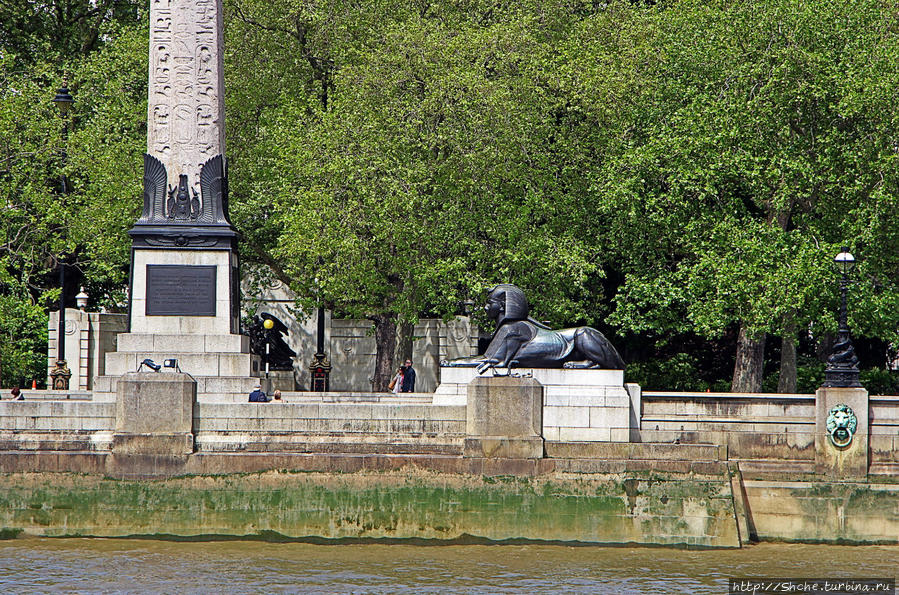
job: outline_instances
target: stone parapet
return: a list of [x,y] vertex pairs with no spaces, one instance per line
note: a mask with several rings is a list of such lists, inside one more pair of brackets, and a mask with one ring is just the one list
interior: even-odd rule
[[465,408],[414,404],[367,402],[356,401],[339,403],[322,401],[301,403],[198,403],[196,410],[198,451],[313,452],[352,452],[365,444],[364,452],[376,452],[376,445],[382,445],[386,452],[425,452],[460,453],[465,433]]
[[[628,442],[640,409],[640,390],[629,392],[623,384],[623,370],[522,368],[514,371],[522,377],[531,378],[544,386],[541,435],[547,440],[568,442],[573,441]],[[442,381],[434,395],[434,404],[460,404],[466,402],[468,388],[472,383],[488,377],[479,377],[474,368],[444,367],[441,369]]]
[[642,408],[638,436],[643,442],[669,442],[719,444],[728,447],[729,458],[743,460],[776,459],[801,462],[814,460],[815,424],[815,395],[642,391]]
[[72,432],[113,430],[115,417],[114,404],[72,400],[52,401],[5,401],[0,401],[0,431],[32,430],[63,431]]

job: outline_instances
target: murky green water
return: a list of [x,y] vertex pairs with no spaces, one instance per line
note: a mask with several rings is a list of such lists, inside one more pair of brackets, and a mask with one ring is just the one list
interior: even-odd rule
[[695,551],[655,548],[574,547],[558,545],[416,545],[271,543],[256,541],[174,542],[154,540],[25,538],[0,542],[0,593],[491,593],[727,593],[727,577],[799,577],[812,578],[869,577],[896,578],[899,573],[899,546],[829,546],[762,544],[738,550],[709,550]]

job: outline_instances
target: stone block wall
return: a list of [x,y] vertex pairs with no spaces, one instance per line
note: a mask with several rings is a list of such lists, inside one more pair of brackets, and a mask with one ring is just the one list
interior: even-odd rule
[[[522,368],[514,372],[538,381],[544,387],[542,420],[543,438],[548,441],[578,441],[627,442],[630,436],[633,404],[631,397],[624,385],[623,370],[580,369],[556,369]],[[466,404],[468,383],[478,375],[474,367],[442,367],[441,372],[441,383],[434,395],[434,404]]]
[[[415,325],[413,332],[413,364],[416,371],[416,392],[433,392],[441,381],[439,363],[441,359],[471,356],[477,348],[477,327],[471,324],[468,318],[458,317],[447,323],[434,319],[424,319]],[[359,391],[370,390],[376,352],[376,347],[370,321],[351,319],[332,319],[330,323],[330,355],[333,368],[330,380],[331,391]]]
[[[282,321],[290,330],[285,342],[297,353],[293,370],[298,390],[310,390],[311,379],[308,367],[316,350],[317,311],[306,313],[296,310],[295,295],[280,281],[271,279],[267,272],[247,268],[244,273],[242,306],[249,313],[270,313]],[[370,321],[355,319],[332,319],[330,311],[325,311],[325,346],[333,367],[329,387],[333,391],[370,391],[375,359],[375,343]],[[431,392],[438,386],[439,360],[472,356],[477,350],[478,329],[467,317],[459,316],[447,322],[436,319],[424,319],[414,326],[413,357],[416,372],[416,391]]]
[[439,406],[424,403],[354,402],[305,401],[299,402],[277,403],[199,403],[194,411],[198,430],[196,441],[198,451],[225,451],[234,450],[257,451],[359,451],[410,452],[418,449],[424,452],[444,452],[448,454],[459,454],[465,435],[465,407]]
[[115,404],[84,401],[53,401],[43,400],[0,401],[0,450],[109,450],[115,425]]
[[760,540],[859,543],[897,543],[899,539],[899,515],[896,511],[899,500],[899,484],[857,483],[797,482],[748,480],[743,482],[746,498],[750,504],[752,538]]
[[[88,312],[76,309],[67,308],[65,318],[66,343],[65,347],[67,364],[71,372],[70,387],[73,391],[85,391],[94,389],[93,381],[96,377],[105,374],[105,354],[116,350],[118,334],[127,331],[127,315],[123,314]],[[58,329],[59,311],[54,311],[49,314],[48,329],[47,386],[52,386],[49,374],[58,356]]]
[[452,540],[472,537],[493,540],[524,539],[529,540],[616,544],[638,543],[708,547],[740,547],[729,482],[722,476],[650,481],[625,474],[603,475],[524,477],[497,477],[405,469],[397,471],[316,472],[294,473],[288,471],[219,477],[183,477],[150,481],[114,480],[94,475],[38,476],[4,475],[0,484],[0,497],[6,505],[0,510],[0,530],[50,537],[72,535],[107,537],[144,535],[223,536],[281,535],[290,538],[371,538]]
[[870,462],[872,471],[886,474],[899,475],[899,396],[870,396],[869,401],[869,420],[870,424],[868,438],[869,442]]
[[727,445],[730,459],[763,459],[770,458],[813,462],[815,458],[815,395],[667,392],[643,391],[639,438],[642,442],[671,442],[716,444]]

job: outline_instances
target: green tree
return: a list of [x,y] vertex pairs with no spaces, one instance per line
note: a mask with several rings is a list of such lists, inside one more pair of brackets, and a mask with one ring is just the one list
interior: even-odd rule
[[462,300],[499,281],[513,280],[527,289],[538,289],[536,301],[543,318],[562,320],[587,316],[578,298],[585,279],[600,270],[598,252],[587,250],[578,231],[582,204],[576,195],[577,172],[559,156],[566,153],[555,136],[559,99],[547,96],[537,78],[546,78],[541,62],[562,29],[559,22],[526,10],[454,9],[440,5],[377,13],[371,22],[331,21],[329,30],[353,30],[354,41],[337,53],[332,46],[319,50],[331,62],[327,86],[308,85],[320,102],[301,103],[307,110],[285,119],[289,127],[270,118],[278,109],[265,109],[264,144],[277,161],[256,195],[276,197],[277,203],[256,209],[260,225],[280,238],[274,254],[287,279],[308,304],[321,299],[341,313],[371,318],[378,347],[373,385],[383,390],[391,377],[397,322],[411,323],[421,314],[453,315]]
[[[34,314],[59,302],[58,271],[61,262],[67,263],[68,301],[72,300],[81,281],[93,297],[92,306],[121,304],[127,274],[128,256],[127,226],[132,223],[139,208],[139,164],[146,133],[146,26],[120,24],[128,19],[115,17],[118,11],[101,2],[84,4],[97,19],[92,21],[96,39],[88,43],[81,37],[87,29],[72,29],[70,38],[48,33],[55,28],[36,23],[19,31],[4,30],[0,42],[0,255],[0,299],[21,301],[21,307],[4,307],[0,313],[0,327],[23,337],[12,349],[32,355],[16,359],[4,354],[3,367],[20,360],[31,372],[3,370],[4,380],[15,376],[44,377],[38,362],[46,356],[46,316]],[[62,119],[50,99],[66,78],[76,103],[67,120]],[[0,15],[8,23],[15,8],[39,13],[37,20],[69,17],[43,14],[64,5],[20,5],[4,5]],[[34,333],[43,338],[37,344],[30,339]]]
[[[640,68],[636,81],[598,61],[591,76],[630,79],[628,100],[620,103],[620,145],[597,170],[598,213],[616,232],[618,257],[626,280],[616,300],[615,322],[631,330],[695,331],[713,338],[732,325],[740,326],[732,390],[759,390],[765,335],[771,333],[794,342],[796,329],[832,328],[836,289],[830,262],[842,243],[865,237],[871,261],[864,268],[878,266],[881,295],[892,297],[896,268],[882,259],[880,247],[894,235],[852,234],[893,216],[882,207],[896,192],[892,163],[895,158],[895,107],[883,97],[874,102],[866,89],[895,89],[898,62],[893,9],[875,1],[820,5],[784,0],[772,3],[680,2],[636,12],[635,56],[624,63],[626,68]],[[589,87],[581,91],[588,108],[603,114],[608,108],[589,101]],[[878,318],[895,329],[895,313]],[[866,318],[870,304],[859,303],[858,317]]]

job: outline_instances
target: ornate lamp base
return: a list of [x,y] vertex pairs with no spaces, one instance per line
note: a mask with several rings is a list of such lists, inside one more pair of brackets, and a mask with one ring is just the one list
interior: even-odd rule
[[69,390],[71,372],[67,366],[66,360],[58,359],[54,368],[51,370],[50,375],[52,382],[52,390]]
[[825,371],[825,379],[822,387],[849,388],[858,388],[862,387],[859,378],[859,369],[855,366],[836,366],[828,365]]
[[312,376],[311,389],[314,392],[329,392],[329,376],[332,369],[328,356],[323,353],[315,353],[313,360],[309,367]]

